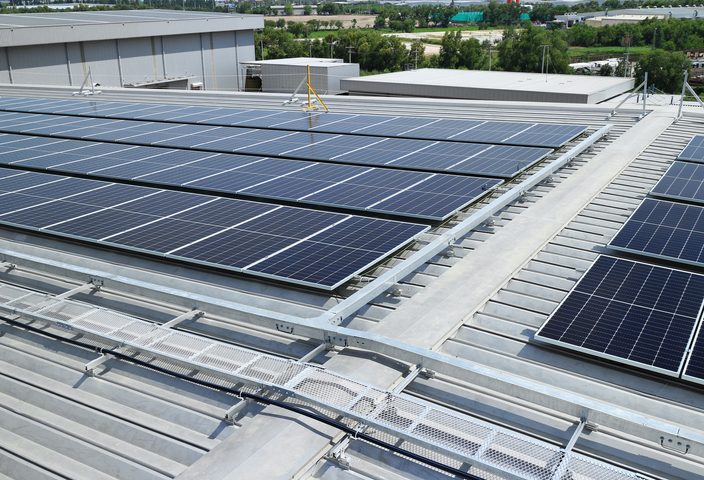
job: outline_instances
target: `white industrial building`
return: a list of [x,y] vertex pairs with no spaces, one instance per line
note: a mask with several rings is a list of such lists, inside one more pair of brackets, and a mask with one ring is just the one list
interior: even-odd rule
[[251,61],[245,63],[248,78],[258,79],[257,85],[259,90],[266,93],[292,93],[301,85],[301,81],[307,78],[309,68],[312,87],[320,94],[338,94],[344,91],[341,85],[341,79],[359,77],[359,64],[353,63],[345,63],[342,59],[302,57]]
[[[611,116],[618,99],[602,105],[547,102],[513,102],[355,96],[326,96],[331,111],[357,122],[373,122],[374,115],[398,116],[412,130],[419,117],[437,122],[459,120],[588,124],[586,131],[477,202],[423,234],[420,240],[331,293],[289,286],[64,239],[5,223],[0,226],[0,478],[26,479],[235,480],[283,479],[328,480],[441,480],[451,478],[506,480],[692,480],[704,478],[704,390],[698,385],[601,358],[536,342],[535,334],[601,254],[615,255],[608,243],[695,134],[704,135],[704,115],[699,107],[686,107],[680,119],[675,105],[627,103]],[[242,118],[251,118],[260,109],[280,109],[290,95],[109,89],[82,102],[166,103],[177,117],[180,108],[201,106],[189,112],[214,118],[221,107],[240,109]],[[75,102],[71,87],[1,86],[0,98],[49,99]],[[9,126],[7,112],[0,112],[0,141]],[[282,137],[300,138],[306,135],[282,131]],[[286,115],[295,120],[299,110],[291,107]],[[72,117],[64,122],[80,122],[87,117]]]
[[439,69],[421,69],[415,70],[344,79],[340,86],[352,95],[371,95],[449,98],[468,100],[484,100],[530,102],[599,103],[631,90],[634,86],[634,79],[614,77],[589,77],[574,75],[548,74],[517,72]]
[[16,15],[10,14],[0,15],[0,81],[12,84],[29,84],[81,86],[90,69],[94,83],[104,86],[147,86],[155,88],[184,88],[195,83],[202,89],[236,91],[244,88],[241,63],[254,59],[254,30],[263,27],[263,17],[255,15],[223,14],[162,10],[126,10],[122,11],[46,13]]

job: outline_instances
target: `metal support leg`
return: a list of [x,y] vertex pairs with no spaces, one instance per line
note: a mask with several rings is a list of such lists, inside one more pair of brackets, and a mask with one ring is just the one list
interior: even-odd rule
[[95,284],[91,283],[87,283],[70,290],[56,296],[55,298],[59,300],[66,299],[70,297],[87,291],[98,290],[99,288]]
[[205,312],[194,309],[194,310],[189,311],[182,314],[163,324],[162,327],[167,328],[172,328],[176,326],[184,321],[188,320],[202,318],[205,314]]

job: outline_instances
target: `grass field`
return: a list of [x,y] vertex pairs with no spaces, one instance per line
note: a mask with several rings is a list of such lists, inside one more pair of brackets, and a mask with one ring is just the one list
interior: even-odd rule
[[[570,58],[585,57],[610,55],[615,56],[623,56],[626,51],[624,47],[569,47],[569,54]],[[653,49],[647,45],[642,47],[630,47],[628,50],[629,54],[634,55],[642,55],[650,52]]]

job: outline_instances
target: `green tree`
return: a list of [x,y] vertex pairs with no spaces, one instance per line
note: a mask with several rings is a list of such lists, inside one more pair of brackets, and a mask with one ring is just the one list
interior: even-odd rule
[[641,57],[636,68],[636,83],[638,84],[643,81],[646,71],[648,74],[648,83],[667,93],[677,93],[681,90],[683,79],[683,72],[691,68],[691,64],[683,52],[670,52],[662,50],[656,50]]
[[460,63],[460,48],[462,40],[461,37],[461,31],[456,31],[454,32],[450,31],[445,33],[442,39],[438,61],[441,68],[457,68]]
[[294,15],[293,14],[293,6],[291,2],[286,2],[284,6],[284,11],[285,15],[290,16]]
[[480,69],[484,62],[484,55],[481,44],[476,38],[471,38],[461,42],[459,53],[460,61],[459,66],[469,69]]
[[564,32],[560,30],[547,30],[527,25],[519,32],[512,28],[506,30],[502,41],[498,46],[498,66],[504,71],[540,72],[542,67],[543,45],[547,45],[546,56],[547,71],[554,73],[567,73],[569,69],[568,45],[564,38]]
[[304,15],[311,15],[312,13],[312,8],[310,4],[306,4],[303,11]]

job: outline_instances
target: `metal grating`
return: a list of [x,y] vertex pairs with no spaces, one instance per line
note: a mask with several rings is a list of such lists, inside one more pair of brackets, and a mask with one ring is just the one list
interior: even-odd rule
[[638,480],[644,477],[573,452],[567,452],[559,447],[421,400],[393,393],[334,373],[317,366],[260,353],[154,324],[109,310],[0,284],[0,311],[34,320],[45,321],[62,329],[96,337],[122,351],[145,354],[248,386],[297,399],[319,408],[342,415],[345,419],[357,422],[360,430],[382,432],[508,479],[539,480],[593,479]]

